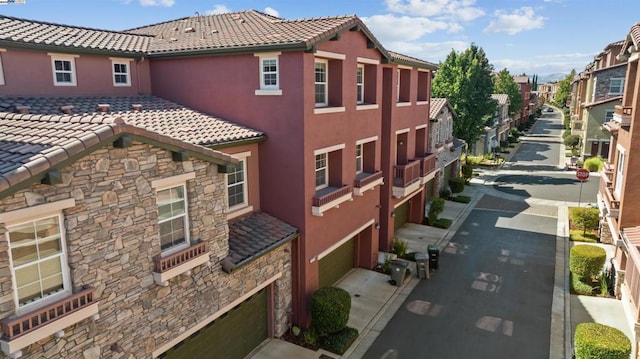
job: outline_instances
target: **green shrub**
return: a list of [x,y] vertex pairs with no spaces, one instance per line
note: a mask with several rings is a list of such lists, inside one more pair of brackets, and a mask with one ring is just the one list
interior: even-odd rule
[[430,225],[433,225],[436,221],[437,220],[439,215],[444,211],[445,201],[443,198],[434,198],[431,202],[428,214],[428,220]]
[[517,137],[513,136],[509,135],[511,136],[508,136],[507,141],[510,143],[517,143],[518,141]]
[[571,272],[570,274],[571,282],[570,280],[571,287],[570,289],[571,293],[579,295],[584,295],[591,296],[593,293],[593,287],[589,284],[582,282],[578,276],[572,274]]
[[631,341],[623,332],[616,328],[602,324],[596,323],[581,323],[576,326],[574,340],[576,359],[588,358],[609,359],[628,359],[631,353]]
[[499,142],[499,146],[503,148],[509,147],[509,142],[504,140],[502,140]]
[[471,197],[462,195],[458,195],[450,198],[451,201],[461,203],[468,203],[471,201]]
[[321,335],[335,333],[345,328],[347,324],[351,307],[351,298],[349,293],[344,289],[336,287],[324,287],[319,289],[312,295],[311,302],[312,327]]
[[392,246],[393,246],[392,251],[392,253],[396,254],[397,256],[401,258],[405,256],[408,248],[408,242],[397,238],[394,238]]
[[604,165],[604,161],[602,158],[598,157],[592,157],[584,161],[584,168],[588,169],[591,172],[598,172],[602,170]]
[[449,179],[449,184],[452,193],[459,193],[463,191],[464,190],[465,182],[464,178],[458,177],[454,178]]
[[575,245],[570,249],[569,267],[570,271],[582,281],[589,282],[601,272],[606,260],[606,251],[601,247],[593,245]]
[[582,230],[570,230],[570,232],[569,237],[570,241],[579,242],[596,243],[598,242],[598,238],[595,234],[591,233],[588,233],[584,234]]
[[439,197],[444,199],[448,199],[451,195],[451,191],[447,188],[443,188],[439,190]]
[[390,255],[385,255],[385,260],[382,266],[382,272],[385,274],[391,274],[391,262],[392,260]]
[[302,339],[304,343],[310,346],[315,346],[317,345],[318,337],[316,330],[314,328],[310,328],[306,330],[305,330],[302,335]]
[[321,348],[336,354],[341,355],[345,353],[346,351],[357,338],[358,336],[358,330],[350,327],[346,327],[340,331],[326,336],[320,339],[320,346]]
[[464,178],[465,184],[469,184],[473,176],[473,165],[471,164],[466,164],[462,166],[462,177]]
[[583,230],[583,235],[585,235],[587,230],[592,230],[598,228],[599,216],[599,209],[597,208],[575,207],[571,207],[569,210],[570,219],[577,227]]
[[452,222],[452,220],[445,218],[438,218],[433,222],[432,226],[438,228],[447,229],[451,226]]

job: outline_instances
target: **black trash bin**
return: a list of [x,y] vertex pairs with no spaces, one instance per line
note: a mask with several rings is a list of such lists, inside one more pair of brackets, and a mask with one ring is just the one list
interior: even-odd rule
[[425,279],[429,277],[428,261],[428,257],[425,253],[417,252],[415,255],[416,269],[417,273],[416,273],[418,278],[423,278]]
[[439,261],[440,247],[436,245],[429,245],[427,249],[429,260],[429,268],[432,269],[437,270],[439,267]]
[[402,260],[391,260],[391,284],[398,286],[403,286],[404,282],[408,270],[409,262]]

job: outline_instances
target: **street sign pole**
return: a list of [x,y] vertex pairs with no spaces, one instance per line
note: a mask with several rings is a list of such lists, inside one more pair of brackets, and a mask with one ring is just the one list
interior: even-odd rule
[[584,181],[581,180],[580,183],[579,199],[578,203],[578,207],[581,207],[581,202],[582,186]]
[[581,205],[581,200],[582,188],[583,182],[587,180],[589,177],[590,173],[587,169],[581,168],[576,171],[576,177],[580,182],[580,187],[579,196],[578,207],[582,206]]

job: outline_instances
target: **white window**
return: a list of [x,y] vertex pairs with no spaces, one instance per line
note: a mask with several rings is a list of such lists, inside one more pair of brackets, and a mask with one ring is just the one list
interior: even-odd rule
[[615,186],[614,190],[619,199],[621,197],[622,183],[624,179],[624,171],[625,153],[620,147],[619,150],[617,169]]
[[130,61],[125,59],[111,59],[112,61],[113,81],[113,85],[118,87],[125,86],[131,86],[130,77]]
[[328,106],[328,62],[325,60],[320,60],[316,59],[315,64],[315,106]]
[[227,174],[228,206],[228,208],[233,209],[234,207],[247,206],[246,183],[246,172],[245,159],[242,159],[237,165],[233,166],[233,170]]
[[315,156],[315,178],[316,190],[322,189],[328,187],[328,177],[329,179],[328,168],[327,153],[322,153]]
[[622,94],[624,89],[624,78],[612,78],[611,77],[610,82],[609,94]]
[[615,111],[613,110],[605,110],[605,115],[604,122],[607,122],[612,121],[613,117]]
[[364,65],[358,63],[357,68],[356,78],[357,90],[357,103],[360,104],[364,103]]
[[261,89],[279,89],[278,80],[278,58],[261,58]]
[[356,147],[356,172],[357,174],[362,172],[363,170],[363,166],[362,157],[363,153],[362,148],[363,150],[363,145],[361,144],[357,144]]
[[[2,59],[0,56],[0,85],[5,85],[4,73],[3,68]],[[0,52],[4,51],[2,50],[4,49],[0,49]]]
[[158,217],[161,249],[164,254],[168,254],[189,246],[186,186],[183,184],[175,186],[157,190]]
[[75,56],[61,55],[56,55],[50,54],[52,62],[53,76],[54,86],[76,86]]
[[7,227],[7,232],[9,247],[9,257],[12,271],[14,290],[14,297],[19,308],[31,305],[47,299],[57,297],[56,294],[69,293],[70,287],[63,228],[62,227],[63,219],[61,214],[49,216],[13,225]]

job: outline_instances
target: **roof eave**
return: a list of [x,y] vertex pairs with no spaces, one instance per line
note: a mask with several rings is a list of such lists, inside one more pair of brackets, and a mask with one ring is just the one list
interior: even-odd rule
[[55,45],[25,43],[23,42],[17,42],[4,40],[0,40],[0,47],[13,48],[28,50],[45,51],[54,53],[69,54],[105,55],[112,56],[137,58],[146,56],[145,51],[129,51],[113,50],[97,49],[78,47],[71,47]]
[[277,44],[270,44],[238,47],[216,48],[191,49],[185,50],[171,50],[159,52],[148,51],[146,55],[150,58],[163,58],[186,57],[235,54],[274,51],[304,51],[310,48],[305,42],[298,42],[297,43]]
[[249,138],[245,138],[236,140],[232,140],[220,142],[209,144],[202,144],[202,145],[215,150],[240,146],[247,145],[264,142],[268,137],[264,134]]

